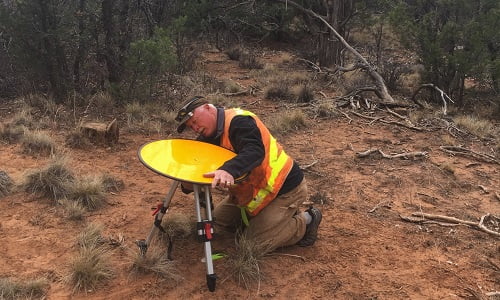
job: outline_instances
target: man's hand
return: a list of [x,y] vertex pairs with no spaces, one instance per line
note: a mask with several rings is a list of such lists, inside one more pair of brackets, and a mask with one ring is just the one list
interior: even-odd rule
[[234,184],[234,178],[231,174],[226,171],[222,170],[216,170],[216,171],[203,174],[204,177],[209,178],[213,178],[212,185],[211,183],[212,188],[218,187],[227,188]]

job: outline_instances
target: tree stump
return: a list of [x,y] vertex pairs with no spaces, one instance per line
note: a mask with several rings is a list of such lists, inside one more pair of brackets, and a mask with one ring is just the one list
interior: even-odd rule
[[117,143],[119,138],[119,130],[117,120],[113,119],[109,124],[98,122],[91,122],[83,124],[80,129],[82,133],[82,135],[88,138],[90,142],[100,145],[112,145]]

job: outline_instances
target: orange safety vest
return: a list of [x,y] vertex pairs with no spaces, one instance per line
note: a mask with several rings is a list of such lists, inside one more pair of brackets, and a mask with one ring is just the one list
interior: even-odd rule
[[252,216],[256,215],[275,198],[287,177],[293,165],[293,161],[285,152],[282,147],[271,134],[267,128],[257,116],[251,112],[237,108],[225,110],[225,117],[224,130],[221,137],[221,146],[232,151],[235,151],[229,139],[229,129],[232,119],[236,116],[249,116],[254,119],[260,131],[265,151],[265,156],[261,164],[252,170],[244,180],[230,188],[231,193],[240,207],[245,207],[246,211]]

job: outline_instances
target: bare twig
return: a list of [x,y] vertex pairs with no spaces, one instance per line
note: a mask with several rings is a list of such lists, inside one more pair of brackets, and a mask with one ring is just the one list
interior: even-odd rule
[[286,256],[291,257],[298,258],[305,262],[306,262],[306,259],[303,257],[298,255],[283,253],[268,253],[270,254],[266,254],[266,256]]
[[472,157],[479,160],[487,162],[492,163],[500,164],[500,160],[499,162],[494,156],[488,154],[476,152],[472,150],[459,146],[440,146],[440,149],[443,151],[453,155],[459,155]]
[[306,165],[299,167],[303,170],[305,170],[313,166],[317,163],[318,163],[318,160],[315,161],[307,165]]
[[482,185],[478,185],[478,186],[485,194],[489,194],[489,190],[485,187]]
[[474,222],[460,219],[453,217],[440,215],[436,215],[419,212],[412,213],[413,218],[411,217],[399,216],[405,221],[421,223],[430,220],[444,221],[445,223],[439,225],[453,225],[462,224],[470,226],[479,230],[495,236],[500,237],[500,233],[492,230],[488,228],[483,224],[485,219],[490,217],[490,214],[487,214],[481,217],[479,223]]
[[316,64],[309,60],[301,58],[297,58],[297,60],[303,61],[312,68],[318,72],[321,73],[323,72],[321,68]]
[[393,155],[386,154],[380,150],[376,148],[374,149],[370,149],[363,152],[358,152],[356,153],[357,157],[361,158],[366,157],[374,153],[378,153],[382,155],[383,158],[392,159],[396,158],[413,159],[421,157],[427,157],[428,153],[424,151],[425,152],[406,152],[398,154],[391,154]]
[[424,106],[423,105],[416,101],[416,96],[421,89],[426,88],[430,88],[436,90],[440,95],[443,102],[443,115],[447,115],[447,100],[453,103],[455,102],[442,90],[435,85],[431,83],[428,84],[422,84],[413,94],[411,99],[417,104],[420,106]]
[[221,95],[226,96],[237,96],[246,95],[250,93],[250,88],[249,90],[239,91],[241,92],[227,93],[221,93]]
[[424,129],[419,127],[413,126],[407,124],[394,121],[388,121],[383,119],[379,119],[374,117],[367,116],[353,111],[350,113],[352,113],[360,117],[373,120],[376,119],[381,121],[379,122],[382,122],[388,124],[393,124],[405,127],[411,129],[419,131],[424,131]]
[[340,110],[337,110],[342,114],[349,120],[349,124],[354,120],[350,118],[348,114]]
[[386,207],[391,208],[390,203],[392,202],[388,201],[383,201],[381,202],[380,202],[374,207],[370,210],[369,209],[368,213],[372,213],[376,211],[378,208],[382,207]]

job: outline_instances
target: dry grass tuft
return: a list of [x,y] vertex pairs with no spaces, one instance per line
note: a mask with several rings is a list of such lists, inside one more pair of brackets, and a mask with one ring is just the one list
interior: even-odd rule
[[66,145],[72,148],[79,149],[86,149],[90,148],[92,144],[86,135],[84,135],[82,131],[79,129],[75,129],[69,133],[66,137],[66,142],[65,140]]
[[449,135],[442,135],[441,137],[443,145],[449,145],[454,146],[452,145],[457,145],[457,143],[456,139]]
[[188,237],[193,234],[195,229],[193,225],[194,224],[187,215],[178,213],[172,213],[174,214],[169,214],[165,216],[162,221],[162,226],[166,232],[160,232],[160,238],[167,241],[173,239],[183,239]]
[[89,223],[77,237],[77,244],[82,248],[95,248],[104,246],[106,243],[106,239],[102,235],[103,225],[95,223]]
[[31,171],[25,175],[25,181],[22,186],[22,189],[26,192],[55,200],[67,197],[70,193],[74,178],[73,172],[66,166],[66,161],[63,157],[59,157],[52,160],[48,165],[43,168]]
[[263,278],[263,274],[261,273],[259,264],[267,253],[268,254],[272,250],[269,246],[257,243],[253,240],[248,238],[243,234],[237,234],[237,239],[236,243],[237,249],[235,256],[229,256],[228,261],[229,269],[231,270],[234,277],[240,285],[242,284],[248,289],[250,289],[254,283],[260,284],[261,279]]
[[314,110],[314,115],[317,117],[324,119],[330,119],[335,117],[338,116],[338,112],[336,111],[335,107],[331,101],[327,101],[329,102],[321,102]]
[[455,173],[455,168],[451,163],[447,162],[444,162],[439,165],[439,167],[440,169],[447,173],[451,175],[454,175]]
[[265,99],[276,100],[289,100],[294,98],[292,93],[291,88],[289,83],[285,81],[280,81],[272,83],[264,89],[264,97]]
[[142,120],[145,113],[145,109],[137,102],[132,102],[134,103],[127,103],[125,107],[125,111],[127,118],[127,122],[129,125],[141,120]]
[[106,197],[105,192],[105,188],[101,177],[93,176],[86,176],[73,182],[70,193],[69,198],[76,201],[84,207],[90,210],[94,210],[98,208],[102,207],[105,202]]
[[4,171],[0,170],[0,198],[5,196],[9,194],[11,191],[13,186],[13,182],[9,175]]
[[63,208],[65,212],[65,217],[70,220],[76,221],[80,221],[83,220],[86,209],[79,202],[67,199],[60,199],[58,202]]
[[109,248],[105,247],[81,247],[77,256],[70,262],[70,273],[67,279],[69,283],[73,286],[73,291],[91,291],[95,289],[113,276],[113,272],[109,264],[110,258]]
[[342,74],[341,78],[338,83],[339,85],[340,92],[343,94],[350,92],[359,88],[359,87],[368,86],[372,85],[371,80],[368,75],[363,72],[357,71],[353,71],[351,72],[347,72],[343,74]]
[[26,154],[33,155],[41,155],[48,156],[54,154],[56,151],[56,144],[50,136],[45,133],[38,131],[33,132],[29,132],[25,133],[22,139],[22,152]]
[[131,270],[133,274],[155,274],[161,277],[170,281],[178,282],[182,280],[183,278],[179,273],[175,265],[175,262],[167,258],[167,254],[154,249],[152,249],[144,256],[139,253],[135,253]]
[[115,104],[115,99],[109,93],[100,91],[102,92],[97,93],[95,96],[94,102],[97,109],[102,113],[113,113],[114,108],[116,103]]
[[296,102],[301,103],[308,103],[314,100],[314,95],[312,90],[309,85],[305,84],[301,84],[296,86],[292,89],[294,95],[295,95]]
[[284,74],[285,79],[291,84],[296,85],[309,85],[311,82],[310,76],[308,73],[304,72],[297,71],[293,71],[291,72],[287,72]]
[[305,113],[301,110],[291,110],[293,111],[288,111],[281,113],[275,118],[270,121],[270,125],[269,127],[272,132],[277,134],[284,135],[297,130],[307,127],[306,118]]
[[112,175],[105,173],[100,176],[100,180],[102,183],[105,192],[118,192],[122,191],[125,187],[123,180],[117,178]]
[[242,91],[242,87],[232,80],[224,80],[223,82],[224,90],[225,92],[230,93],[237,93],[241,91]]
[[0,124],[0,141],[2,141],[10,144],[18,142],[22,137],[27,129],[24,126],[18,125],[9,124],[3,125]]
[[408,113],[408,117],[413,124],[417,124],[426,118],[428,114],[429,113],[424,110],[420,109],[416,110],[412,110]]
[[113,276],[113,272],[109,264],[110,258],[110,249],[106,244],[106,240],[102,235],[103,225],[91,223],[77,236],[77,243],[79,246],[79,254],[70,262],[70,272],[66,279],[73,287],[73,291],[91,291]]
[[456,124],[461,127],[466,129],[470,133],[482,138],[490,136],[494,136],[494,126],[491,121],[484,119],[480,119],[474,116],[466,115],[468,116],[458,116],[453,119]]
[[23,282],[16,281],[10,278],[1,277],[0,280],[0,299],[45,299],[49,284],[46,278],[42,278],[32,280],[28,280]]
[[210,97],[210,99],[214,105],[228,108],[233,107],[239,107],[239,105],[235,100],[235,99],[231,97],[227,97],[222,95],[214,95]]
[[16,113],[10,122],[11,126],[20,126],[32,129],[36,127],[36,123],[33,119],[32,112],[32,108],[27,106],[23,106],[20,112]]
[[231,61],[232,60],[238,61],[240,58],[243,52],[244,52],[241,47],[237,46],[234,46],[229,48],[225,51],[225,53]]
[[239,65],[241,68],[248,69],[262,69],[264,65],[260,62],[259,62],[254,54],[248,53],[242,53],[239,58]]

